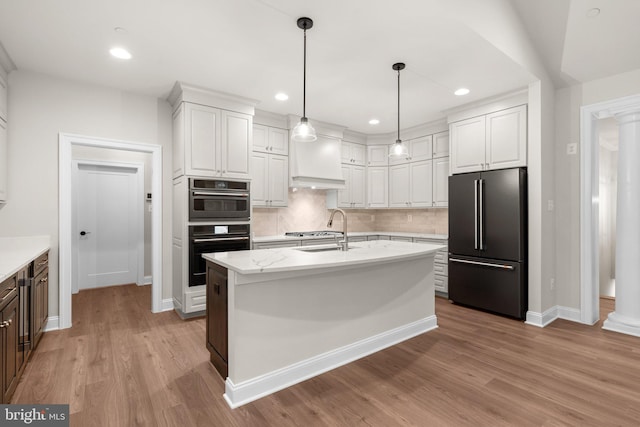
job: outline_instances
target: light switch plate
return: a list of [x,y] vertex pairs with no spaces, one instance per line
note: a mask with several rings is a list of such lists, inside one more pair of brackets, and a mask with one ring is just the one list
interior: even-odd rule
[[567,145],[567,154],[569,155],[573,155],[577,154],[577,143],[570,143],[568,144]]

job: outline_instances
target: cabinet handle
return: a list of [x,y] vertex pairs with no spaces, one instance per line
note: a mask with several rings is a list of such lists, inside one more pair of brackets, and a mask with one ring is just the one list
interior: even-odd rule
[[38,268],[39,267],[46,265],[47,265],[48,261],[48,260],[49,259],[45,260],[37,264]]
[[40,282],[40,283],[44,283],[48,282],[48,277],[45,277],[41,279]]
[[16,289],[17,288],[12,288],[9,292],[5,294],[5,295],[0,301],[1,302],[5,301],[8,297],[14,293],[15,293]]
[[4,328],[8,326],[6,323],[7,322],[1,322],[0,325],[0,329]]

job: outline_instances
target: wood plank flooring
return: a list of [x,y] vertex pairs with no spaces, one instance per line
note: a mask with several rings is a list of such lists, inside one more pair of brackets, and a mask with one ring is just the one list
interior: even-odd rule
[[[640,426],[640,339],[600,329],[602,325],[585,326],[560,319],[543,330],[520,322],[449,304],[445,299],[435,299],[440,328],[237,409],[231,411],[222,398],[225,384],[210,364],[205,345],[205,319],[183,321],[173,312],[150,314],[150,287],[125,286],[84,291],[73,297],[73,328],[46,333],[33,355],[11,403],[70,403],[71,426],[504,426]],[[613,307],[613,301],[601,300],[602,320]]]

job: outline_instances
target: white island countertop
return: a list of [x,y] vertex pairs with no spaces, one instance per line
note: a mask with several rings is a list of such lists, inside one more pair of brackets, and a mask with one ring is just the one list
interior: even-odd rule
[[[404,232],[390,232],[373,231],[369,232],[347,232],[348,237],[373,236],[383,236],[404,237],[439,240],[447,240],[449,235],[435,234]],[[331,239],[333,236],[297,236],[275,235],[270,236],[256,236],[251,240],[255,243],[278,242],[308,240],[320,240]]]
[[46,252],[50,247],[50,240],[49,236],[36,236],[32,237],[6,237],[0,238],[0,282],[15,273],[39,256]]
[[330,268],[337,267],[357,266],[367,264],[416,259],[445,248],[444,245],[390,241],[379,241],[354,242],[349,244],[350,249],[346,252],[337,250],[317,251],[322,248],[336,247],[336,245],[322,245],[305,247],[264,249],[203,254],[204,258],[243,275]]

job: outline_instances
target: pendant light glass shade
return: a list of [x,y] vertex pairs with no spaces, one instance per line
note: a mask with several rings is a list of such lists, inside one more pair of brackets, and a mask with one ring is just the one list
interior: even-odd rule
[[304,48],[303,71],[303,114],[300,120],[293,130],[292,135],[292,140],[300,142],[311,142],[317,139],[316,131],[315,130],[308,121],[306,114],[306,30],[312,28],[313,22],[310,18],[302,17],[297,20],[297,26],[304,30]]
[[409,152],[407,146],[400,138],[400,70],[405,68],[405,63],[397,63],[392,66],[393,70],[397,71],[398,99],[397,120],[398,118],[397,138],[394,144],[389,147],[389,158],[399,158],[408,157]]

